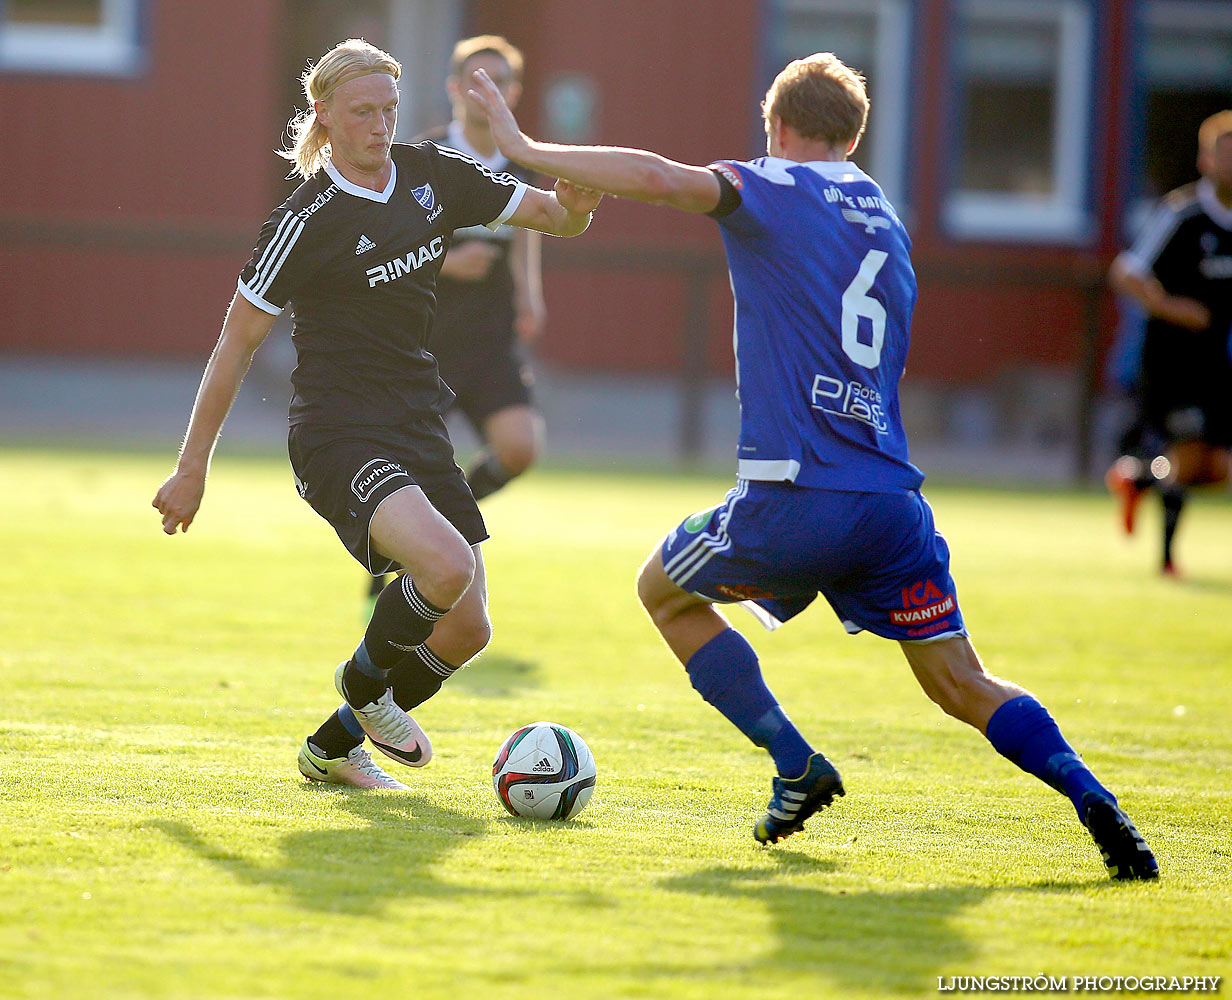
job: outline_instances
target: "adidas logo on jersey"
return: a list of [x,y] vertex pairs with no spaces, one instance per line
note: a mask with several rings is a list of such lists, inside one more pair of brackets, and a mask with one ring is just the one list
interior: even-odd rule
[[368,251],[376,248],[376,243],[362,233],[355,248],[355,255],[360,255]]
[[548,758],[543,757],[535,764],[533,770],[537,773],[552,772],[554,767]]

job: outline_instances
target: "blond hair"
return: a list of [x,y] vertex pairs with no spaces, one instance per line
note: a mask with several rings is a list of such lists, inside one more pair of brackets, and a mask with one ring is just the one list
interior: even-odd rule
[[767,124],[775,116],[805,139],[822,141],[846,151],[853,147],[864,132],[869,106],[864,77],[846,65],[832,53],[825,52],[792,61],[776,76],[761,106]]
[[449,76],[455,79],[459,78],[463,67],[467,61],[475,56],[483,54],[494,54],[503,59],[509,67],[513,80],[520,82],[523,70],[523,55],[519,49],[502,36],[496,35],[482,35],[463,39],[456,43],[450,59]]
[[295,114],[287,125],[294,142],[290,149],[276,150],[277,154],[295,164],[293,172],[307,179],[315,175],[327,162],[331,154],[328,130],[318,121],[313,103],[330,101],[341,85],[366,75],[387,74],[397,80],[401,74],[401,65],[388,53],[362,39],[352,38],[337,44],[314,64],[308,66],[301,78],[304,94],[309,104],[309,110]]
[[1223,136],[1232,133],[1232,110],[1225,110],[1216,113],[1204,120],[1199,127],[1198,138],[1199,151],[1207,153],[1214,153],[1216,145]]

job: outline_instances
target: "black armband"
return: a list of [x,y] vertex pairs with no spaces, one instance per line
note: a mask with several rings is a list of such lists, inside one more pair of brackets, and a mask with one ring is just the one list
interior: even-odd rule
[[730,214],[742,205],[742,197],[739,191],[728,177],[726,171],[731,168],[721,169],[717,166],[711,166],[710,169],[719,182],[720,190],[719,200],[715,208],[705,214],[713,218],[720,218]]

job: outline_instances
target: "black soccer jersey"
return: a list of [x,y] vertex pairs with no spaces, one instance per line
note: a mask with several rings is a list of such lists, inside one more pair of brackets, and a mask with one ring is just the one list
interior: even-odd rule
[[455,230],[478,225],[498,226],[515,211],[527,187],[511,175],[493,172],[462,153],[424,142],[392,147],[393,170],[385,190],[378,192],[349,183],[331,164],[304,183],[265,222],[252,257],[240,275],[238,291],[257,307],[276,315],[289,301],[293,310],[297,365],[292,377],[295,392],[290,409],[290,422],[333,426],[392,425],[426,414],[444,412],[453,395],[440,381],[435,361],[425,347],[434,319],[436,278]]
[[[510,266],[510,253],[515,233],[513,226],[498,227],[474,226],[454,232],[455,245],[480,239],[499,251],[485,277],[477,281],[457,281],[442,275],[437,288],[437,314],[430,341],[430,350],[438,359],[447,383],[451,372],[474,366],[495,352],[508,352],[514,341],[514,284]],[[507,160],[498,150],[493,157],[484,157],[468,143],[460,125],[455,122],[424,135],[436,143],[465,153],[494,171],[507,172],[529,184],[533,179],[532,172]]]
[[[1154,274],[1167,293],[1199,300],[1210,310],[1213,319],[1207,330],[1194,332],[1153,316],[1148,322],[1143,360],[1144,376],[1148,381],[1195,381],[1201,383],[1227,379],[1228,365],[1227,345],[1232,323],[1232,210],[1219,203],[1212,182],[1206,179],[1173,191],[1164,200],[1127,256],[1128,265],[1139,274]],[[1225,380],[1223,392],[1230,391]]]

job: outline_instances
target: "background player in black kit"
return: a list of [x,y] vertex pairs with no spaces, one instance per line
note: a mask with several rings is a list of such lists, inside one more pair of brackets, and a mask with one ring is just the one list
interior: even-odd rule
[[551,194],[485,168],[464,154],[429,143],[393,145],[401,67],[391,56],[360,39],[335,45],[303,78],[311,110],[291,123],[296,145],[285,154],[305,180],[271,215],[245,268],[199,389],[177,467],[153,498],[166,534],[188,529],[201,505],[211,452],[252,356],[284,306],[293,305],[296,353],[288,448],[300,493],[334,528],[352,555],[374,575],[405,567],[407,572],[382,591],[362,642],[334,674],[345,703],[301,747],[298,769],[309,779],[367,787],[405,788],[374,763],[361,746],[366,733],[388,757],[419,767],[430,759],[432,746],[407,711],[437,692],[443,679],[485,647],[491,632],[480,544],[487,536],[482,517],[458,466],[441,416],[453,400],[425,346],[433,320],[435,282],[455,229],[507,223],[565,237],[584,232],[599,194],[561,182]]
[[1121,456],[1106,477],[1110,488],[1120,496],[1124,529],[1133,531],[1134,512],[1145,490],[1159,488],[1164,513],[1162,567],[1166,574],[1176,574],[1172,545],[1188,488],[1227,481],[1232,440],[1232,361],[1229,357],[1229,338],[1232,333],[1232,109],[1212,115],[1199,127],[1197,164],[1201,179],[1168,194],[1133,247],[1115,259],[1110,276],[1117,290],[1138,302],[1148,315],[1141,365],[1140,420],[1147,433],[1166,442],[1166,455],[1150,464],[1137,456]]
[[[456,395],[452,409],[463,414],[484,445],[464,473],[476,500],[484,499],[527,470],[542,452],[543,424],[532,400],[533,376],[520,348],[541,336],[545,319],[540,266],[541,236],[534,231],[506,226],[476,226],[458,231],[441,268],[437,289],[437,312],[429,344],[443,380]],[[507,160],[494,143],[487,116],[464,96],[471,73],[482,67],[514,108],[520,95],[523,60],[521,52],[501,36],[485,35],[459,40],[452,53],[447,88],[453,112],[450,124],[420,136],[465,153],[496,172],[507,172],[530,184],[533,173]],[[369,595],[374,600],[386,584],[384,577],[372,577]]]
[[[541,236],[533,231],[504,227],[472,227],[455,233],[453,245],[443,264],[437,290],[437,314],[429,345],[445,381],[457,395],[453,408],[463,413],[485,443],[485,448],[465,471],[475,499],[482,500],[530,467],[541,450],[542,422],[532,406],[531,375],[518,347],[541,336],[545,317],[540,270]],[[454,115],[449,125],[423,137],[466,153],[494,171],[508,172],[531,184],[533,173],[507,160],[496,146],[486,114],[466,98],[471,73],[482,67],[515,107],[521,89],[522,59],[520,51],[498,35],[464,39],[454,47],[447,86]]]

